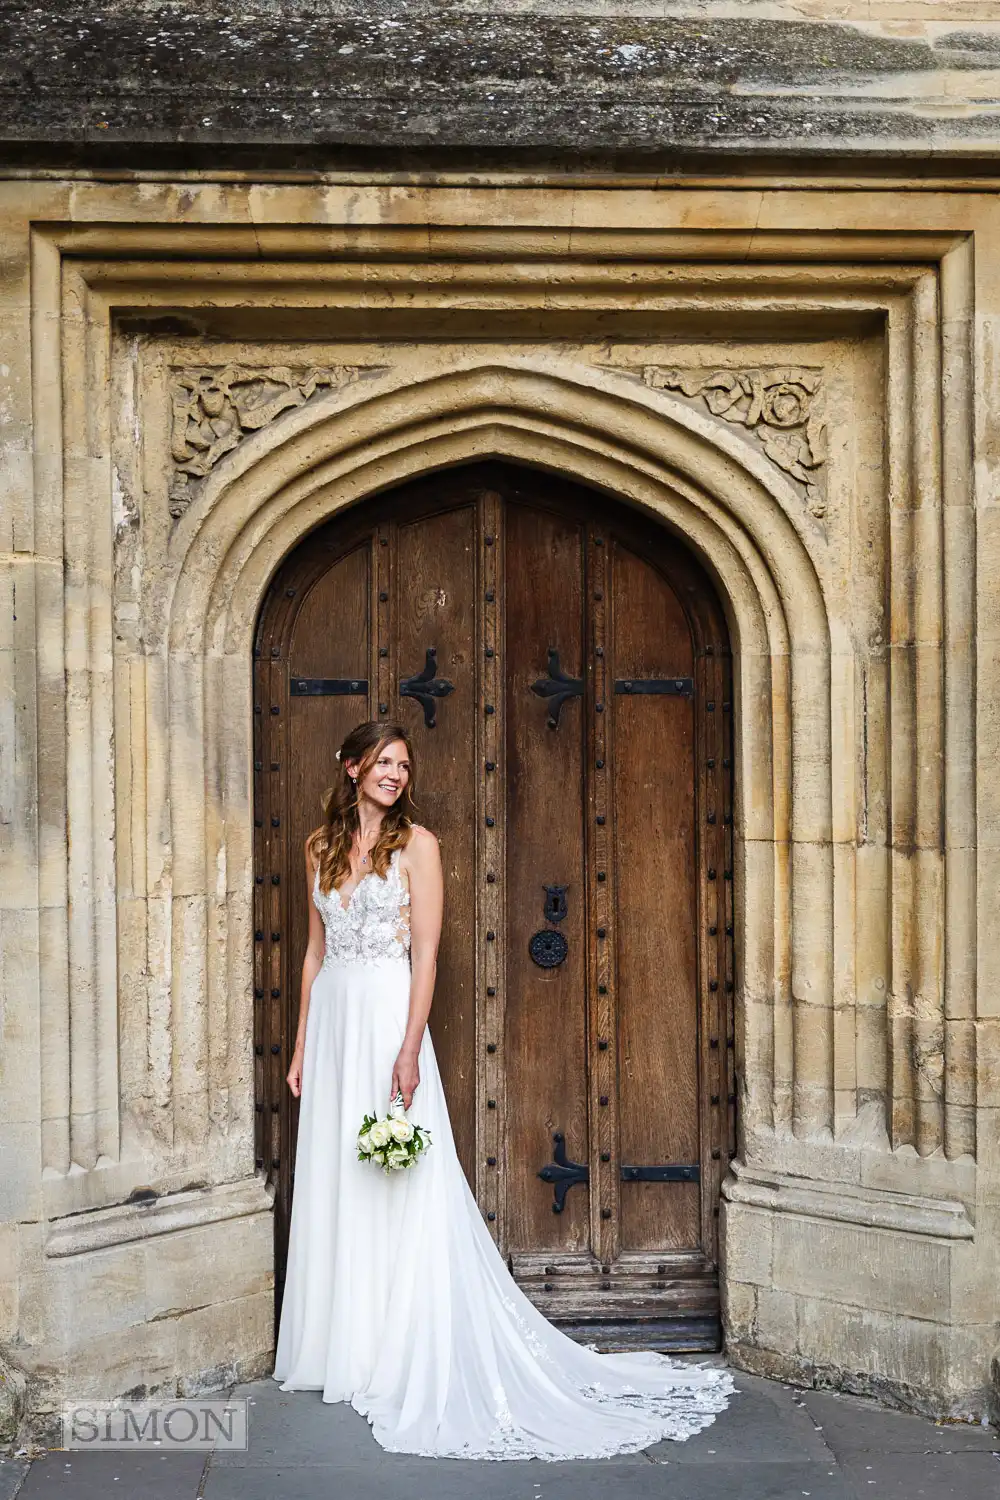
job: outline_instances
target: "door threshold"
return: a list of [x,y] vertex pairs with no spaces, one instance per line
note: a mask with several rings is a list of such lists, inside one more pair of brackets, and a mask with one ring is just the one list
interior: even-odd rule
[[722,1346],[721,1324],[717,1316],[689,1318],[658,1318],[645,1321],[613,1322],[605,1320],[592,1321],[551,1319],[554,1325],[578,1343],[595,1345],[600,1353],[647,1351],[677,1354],[684,1353],[718,1353]]

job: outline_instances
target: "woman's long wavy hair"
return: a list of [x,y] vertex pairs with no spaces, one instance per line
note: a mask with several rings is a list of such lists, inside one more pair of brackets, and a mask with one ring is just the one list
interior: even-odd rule
[[[386,811],[371,856],[372,871],[385,877],[393,851],[408,844],[416,808],[413,751],[408,732],[400,724],[367,721],[353,728],[340,747],[337,780],[321,797],[325,823],[312,834],[309,843],[310,854],[318,863],[320,889],[325,893],[338,886],[351,874],[350,854],[354,837],[359,828],[358,808],[360,800],[359,786],[388,744],[403,741],[411,766],[407,784],[394,804]],[[347,772],[347,761],[358,762],[357,783]]]

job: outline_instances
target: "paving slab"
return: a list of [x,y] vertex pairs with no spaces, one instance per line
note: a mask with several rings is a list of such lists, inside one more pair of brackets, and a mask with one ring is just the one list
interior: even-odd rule
[[24,1478],[28,1471],[30,1460],[23,1458],[0,1456],[0,1500],[13,1500],[23,1482]]
[[326,1466],[333,1462],[346,1466],[378,1464],[398,1455],[388,1455],[373,1438],[368,1422],[346,1402],[324,1403],[318,1391],[283,1392],[273,1380],[233,1386],[232,1399],[248,1398],[248,1449],[220,1451],[213,1456],[213,1466],[249,1467]]
[[990,1453],[973,1452],[957,1454],[866,1454],[845,1460],[841,1469],[853,1485],[851,1497],[874,1497],[878,1500],[995,1500],[1000,1493],[1000,1464]]
[[1000,1434],[990,1427],[956,1422],[935,1423],[919,1417],[882,1408],[869,1400],[826,1392],[808,1390],[795,1393],[794,1401],[810,1414],[832,1451],[839,1455],[871,1451],[882,1453],[932,1453],[992,1452],[1000,1447]]
[[758,1463],[750,1466],[728,1462],[698,1472],[696,1481],[691,1467],[661,1463],[626,1465],[615,1459],[588,1464],[542,1462],[483,1462],[472,1465],[450,1460],[428,1461],[418,1468],[419,1461],[409,1460],[390,1475],[367,1467],[345,1469],[338,1465],[237,1470],[231,1466],[210,1469],[203,1489],[204,1500],[317,1500],[343,1496],[343,1500],[467,1500],[474,1494],[477,1500],[629,1500],[797,1500],[804,1494],[815,1500],[855,1500],[855,1493],[842,1475],[819,1464]]
[[22,1487],[16,1492],[16,1500],[113,1500],[118,1495],[124,1500],[195,1500],[208,1457],[204,1452],[160,1454],[148,1453],[50,1450],[46,1456],[32,1461]]

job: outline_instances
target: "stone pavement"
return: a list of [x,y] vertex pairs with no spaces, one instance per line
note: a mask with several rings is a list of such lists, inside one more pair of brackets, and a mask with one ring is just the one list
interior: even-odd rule
[[993,1500],[1000,1495],[1000,1436],[990,1428],[932,1422],[878,1408],[870,1402],[823,1392],[805,1391],[738,1374],[739,1394],[712,1427],[685,1443],[664,1442],[638,1454],[590,1463],[432,1461],[385,1453],[373,1440],[366,1421],[345,1404],[323,1405],[317,1393],[283,1394],[270,1379],[234,1388],[232,1394],[251,1398],[249,1451],[222,1455],[134,1455],[51,1452],[30,1462],[15,1457],[0,1461],[0,1500],[238,1500],[468,1500],[634,1500],[897,1500]]

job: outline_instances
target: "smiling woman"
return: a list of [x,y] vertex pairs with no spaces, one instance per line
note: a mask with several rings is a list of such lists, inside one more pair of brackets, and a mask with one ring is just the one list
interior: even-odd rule
[[[324,799],[326,822],[305,844],[311,920],[302,976],[299,1031],[287,1084],[301,1101],[287,1277],[273,1374],[283,1390],[321,1389],[324,1402],[348,1401],[367,1418],[383,1448],[429,1456],[491,1459],[594,1458],[641,1449],[663,1438],[685,1439],[712,1422],[733,1389],[731,1377],[717,1369],[685,1366],[650,1351],[605,1356],[581,1346],[547,1321],[515,1283],[485,1224],[460,1165],[428,1023],[443,914],[443,877],[437,839],[409,818],[412,754],[405,730],[376,721],[358,726],[341,745],[339,779]],[[370,1125],[372,1101],[397,1099],[408,1109],[418,1094],[420,1125],[432,1142],[413,1172],[373,1175],[359,1151],[358,1128]]]

